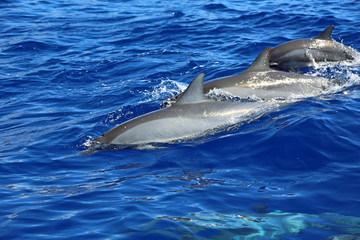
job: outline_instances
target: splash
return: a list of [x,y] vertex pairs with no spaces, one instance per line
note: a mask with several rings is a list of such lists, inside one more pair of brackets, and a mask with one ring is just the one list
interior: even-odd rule
[[318,66],[314,68],[307,73],[312,76],[327,77],[325,78],[331,79],[337,82],[339,84],[335,84],[330,88],[323,94],[331,94],[338,93],[350,88],[360,85],[360,75],[359,71],[360,61],[360,54],[359,57],[354,59],[354,61],[350,63],[349,62],[331,63],[330,62],[325,65]]
[[186,91],[185,90],[187,86],[186,84],[171,80],[161,80],[160,84],[159,84],[152,89],[152,91],[143,91],[143,95],[145,96],[145,99],[140,101],[139,104],[160,100],[170,96],[170,98],[172,98],[178,95],[184,91]]

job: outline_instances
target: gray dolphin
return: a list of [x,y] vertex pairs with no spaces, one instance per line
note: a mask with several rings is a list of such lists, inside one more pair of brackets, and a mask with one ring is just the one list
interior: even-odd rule
[[270,65],[271,67],[283,70],[296,70],[303,67],[313,66],[317,63],[325,62],[329,61],[330,62],[349,61],[354,60],[355,56],[359,56],[360,53],[354,49],[338,42],[332,39],[331,36],[334,26],[330,26],[321,33],[312,39],[298,39],[281,44],[275,47],[271,50]]
[[271,69],[269,66],[270,50],[270,46],[262,51],[249,68],[239,74],[219,79],[215,79],[204,84],[204,91],[206,93],[214,89],[221,89],[232,94],[233,95],[242,98],[247,98],[251,96],[264,99],[279,98],[300,98],[316,96],[321,93],[332,85],[332,83],[329,79],[290,72],[285,72]]
[[125,148],[141,148],[144,146],[150,146],[154,143],[170,143],[202,136],[214,130],[237,123],[241,117],[248,117],[252,115],[254,109],[263,106],[270,105],[270,102],[241,102],[219,101],[210,100],[205,98],[203,92],[203,84],[204,74],[199,74],[188,87],[182,96],[178,99],[176,103],[169,107],[164,109],[157,110],[122,123],[103,135],[93,140],[94,144],[100,143],[121,145]]
[[[204,93],[208,93],[216,89],[220,89],[225,91],[236,97],[245,98],[253,97],[257,99],[269,100],[274,99],[296,99],[316,96],[327,90],[336,83],[339,83],[339,80],[330,80],[326,78],[312,76],[290,72],[285,72],[272,69],[269,66],[270,52],[271,48],[268,47],[261,52],[250,66],[246,70],[239,74],[222,78],[212,80],[204,83]],[[176,100],[180,95],[172,99],[167,100],[162,106],[166,106]]]

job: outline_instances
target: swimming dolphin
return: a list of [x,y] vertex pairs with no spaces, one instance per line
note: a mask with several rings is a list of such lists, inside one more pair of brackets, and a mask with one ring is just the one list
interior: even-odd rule
[[316,96],[331,86],[331,82],[329,79],[290,72],[283,72],[269,68],[270,46],[262,51],[248,69],[237,75],[227,77],[219,79],[215,79],[204,84],[204,91],[208,92],[213,89],[221,89],[235,96],[242,98],[253,96],[264,99],[275,98],[292,98],[290,97],[300,98]]
[[[276,99],[302,98],[311,97],[318,95],[331,87],[336,80],[330,80],[325,78],[312,76],[290,72],[285,72],[272,69],[269,67],[270,47],[268,47],[262,51],[248,69],[239,74],[222,78],[212,80],[204,83],[204,93],[208,93],[212,90],[216,89],[220,89],[225,91],[236,97],[243,98],[255,97],[255,99],[261,99],[265,100]],[[164,106],[168,105],[175,99],[170,99],[164,103]]]
[[203,90],[203,86],[204,74],[199,74],[192,82],[181,97],[170,107],[151,112],[125,122],[119,125],[93,141],[96,144],[112,144],[121,145],[125,148],[141,148],[144,146],[150,146],[154,143],[170,143],[205,135],[210,131],[229,125],[237,123],[239,117],[250,116],[255,108],[271,104],[266,102],[233,102],[209,100],[204,97]]
[[332,39],[331,36],[334,26],[332,25],[325,29],[322,33],[311,39],[299,39],[280,44],[271,50],[270,65],[271,67],[282,70],[296,70],[303,67],[314,66],[315,63],[330,62],[349,61],[354,60],[355,56],[359,56],[360,53],[354,49],[338,42]]
[[[281,239],[284,235],[293,236],[302,236],[305,238],[310,236],[303,232],[310,229],[327,232],[328,235],[337,234],[326,239],[359,240],[360,235],[358,230],[360,226],[360,218],[355,216],[347,216],[334,213],[309,214],[303,213],[282,212],[278,210],[273,212],[266,212],[262,213],[250,212],[222,213],[206,210],[201,211],[182,216],[158,216],[145,226],[152,226],[151,230],[164,225],[163,221],[171,221],[179,223],[161,233],[165,235],[177,231],[179,238],[187,236],[189,239],[189,232],[194,239],[199,236],[200,240],[206,230],[211,233],[207,236],[212,239],[233,239],[235,235],[242,239],[252,240],[263,239]],[[130,235],[132,233],[126,232]]]

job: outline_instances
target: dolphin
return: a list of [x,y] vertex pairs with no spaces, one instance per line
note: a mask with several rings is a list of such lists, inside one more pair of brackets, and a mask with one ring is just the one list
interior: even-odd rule
[[285,72],[271,69],[269,66],[270,51],[270,47],[266,47],[258,56],[248,69],[237,75],[227,77],[219,79],[215,79],[204,84],[204,91],[208,92],[213,89],[221,89],[235,96],[242,98],[246,98],[252,96],[263,99],[276,98],[300,98],[316,96],[331,86],[331,82],[329,79],[290,72]]
[[157,110],[140,116],[125,122],[117,126],[101,136],[93,140],[93,144],[106,144],[122,146],[121,148],[145,148],[154,144],[171,143],[206,135],[208,133],[236,123],[243,118],[253,116],[254,109],[270,105],[270,102],[242,102],[218,101],[206,99],[203,92],[203,86],[204,74],[199,74],[192,82],[185,91],[183,95],[170,107]]
[[[339,83],[339,80],[330,80],[326,78],[318,77],[290,72],[285,72],[276,70],[269,67],[270,52],[271,48],[267,47],[261,52],[250,66],[246,70],[239,74],[209,81],[204,83],[204,91],[206,94],[216,89],[221,89],[235,97],[246,99],[250,97],[257,99],[269,100],[274,99],[296,99],[316,96],[328,89],[335,83]],[[168,100],[162,106],[166,106],[173,102],[175,98]]]
[[150,230],[156,229],[156,227],[163,226],[163,221],[170,221],[179,223],[161,233],[165,235],[176,231],[180,238],[191,237],[197,240],[197,237],[204,236],[204,232],[209,231],[207,237],[213,239],[232,239],[237,236],[241,239],[253,240],[260,239],[282,239],[281,237],[285,235],[295,235],[306,238],[310,236],[304,233],[306,230],[313,229],[326,231],[328,235],[337,234],[329,237],[328,240],[332,239],[353,240],[360,239],[359,229],[360,225],[360,218],[355,216],[348,216],[335,213],[329,213],[313,214],[276,211],[260,213],[252,212],[220,213],[209,210],[192,213],[184,216],[167,216],[161,215],[152,220],[147,226],[152,226]]
[[284,70],[296,70],[303,67],[314,66],[319,63],[330,62],[351,61],[355,59],[360,53],[354,49],[336,41],[331,38],[331,34],[334,28],[333,25],[326,28],[322,33],[311,39],[298,39],[281,44],[275,47],[271,50],[270,65],[273,68]]

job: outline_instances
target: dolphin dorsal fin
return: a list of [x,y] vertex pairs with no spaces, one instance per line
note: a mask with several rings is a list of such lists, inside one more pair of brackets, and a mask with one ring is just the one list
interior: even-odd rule
[[334,25],[330,25],[332,26],[327,27],[324,31],[312,39],[330,40],[332,39],[331,36],[332,32],[334,28]]
[[201,73],[193,80],[184,92],[182,96],[177,100],[176,104],[185,104],[199,102],[204,100],[205,99],[203,91],[203,83],[205,74]]
[[269,66],[270,50],[272,49],[269,47],[267,47],[259,54],[249,68],[244,71],[267,71],[271,70]]

